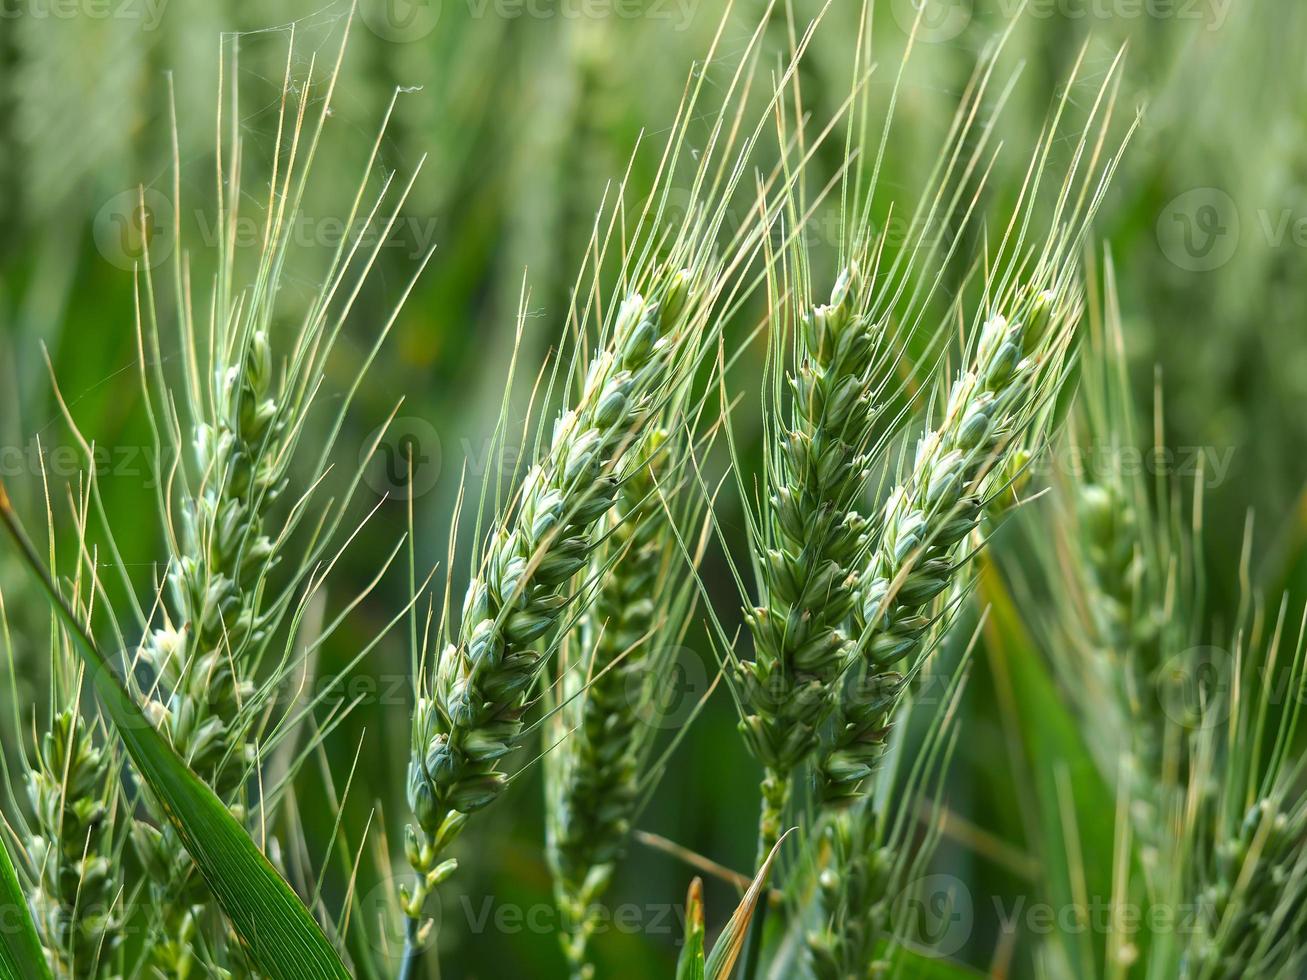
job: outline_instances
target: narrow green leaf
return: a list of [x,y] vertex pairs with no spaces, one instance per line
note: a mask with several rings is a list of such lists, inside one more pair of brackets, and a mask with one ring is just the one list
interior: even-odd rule
[[348,971],[318,923],[214,792],[200,780],[148,721],[81,622],[68,606],[21,526],[0,481],[0,518],[33,575],[39,580],[82,655],[103,708],[112,721],[136,767],[159,801],[252,960],[267,977],[300,980],[307,978],[349,978]]
[[0,914],[3,918],[0,928],[0,976],[7,978],[35,978],[46,980],[51,974],[40,944],[25,896],[6,846],[0,841]]
[[736,910],[715,943],[708,957],[705,969],[708,980],[728,980],[742,949],[758,902],[764,891],[771,867],[785,839],[791,831],[786,831],[778,841],[762,865]]
[[705,934],[702,889],[702,880],[697,877],[692,880],[687,897],[687,910],[684,943],[678,960],[676,980],[705,980]]
[[[1084,895],[1105,900],[1113,894],[1112,881],[1116,803],[1112,789],[1103,781],[1078,724],[1066,706],[1042,656],[1027,631],[1008,588],[992,565],[986,568],[982,594],[991,611],[986,623],[987,649],[996,677],[1008,685],[1020,738],[1026,754],[1039,811],[1033,828],[1042,839],[1032,841],[1040,850],[1050,900],[1060,909],[1080,908]],[[1079,958],[1082,975],[1095,975],[1097,952],[1090,944],[1066,942],[1066,949]],[[1068,824],[1068,817],[1081,816],[1073,826]]]

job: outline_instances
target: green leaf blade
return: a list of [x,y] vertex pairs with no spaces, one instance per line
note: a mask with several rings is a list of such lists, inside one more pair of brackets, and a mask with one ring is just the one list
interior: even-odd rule
[[[1078,908],[1081,894],[1113,896],[1114,817],[1117,806],[1113,791],[1103,780],[1081,729],[1067,707],[1042,654],[1026,628],[1010,590],[992,566],[987,569],[983,589],[990,613],[986,623],[987,647],[996,676],[1001,678],[1025,752],[1037,813],[1032,825],[1050,902],[1057,908]],[[1102,972],[1095,946],[1065,935],[1063,946],[1084,976]],[[1101,819],[1082,819],[1069,826],[1064,819],[1068,814],[1098,815]]]
[[8,978],[36,978],[48,980],[51,976],[26,899],[6,845],[0,842],[0,912],[3,916],[3,925],[0,929],[0,976]]

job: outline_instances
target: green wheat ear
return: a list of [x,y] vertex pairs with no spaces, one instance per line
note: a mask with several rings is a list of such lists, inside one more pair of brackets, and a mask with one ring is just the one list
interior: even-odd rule
[[924,641],[934,619],[929,613],[931,602],[950,588],[971,557],[961,545],[979,527],[995,482],[1009,453],[1045,438],[1039,406],[1048,396],[1049,385],[1065,375],[1067,327],[1065,319],[1053,320],[1062,300],[1048,292],[1040,292],[1022,312],[1025,323],[996,314],[985,322],[969,367],[953,382],[939,425],[922,436],[908,477],[890,493],[878,526],[879,542],[861,581],[858,623],[864,638],[859,648],[868,673],[857,697],[848,699],[836,716],[833,740],[824,746],[817,770],[819,797],[825,805],[839,806],[855,800],[882,755],[897,696],[906,675],[916,673],[928,648]]
[[413,753],[409,765],[408,795],[416,823],[406,830],[406,852],[419,880],[404,892],[405,910],[411,921],[419,921],[427,894],[457,866],[443,855],[470,815],[493,801],[508,784],[500,766],[521,738],[529,695],[549,660],[536,644],[553,636],[583,595],[574,580],[592,561],[602,541],[600,522],[617,504],[623,489],[622,474],[637,474],[648,444],[638,435],[672,387],[679,387],[698,358],[695,322],[701,316],[694,273],[683,269],[663,276],[654,302],[634,293],[619,307],[608,342],[588,364],[577,404],[556,418],[549,445],[523,481],[515,514],[494,531],[464,600],[458,636],[439,656],[429,696],[418,701],[413,720]]
[[700,544],[707,530],[702,521],[706,501],[689,487],[686,472],[694,456],[708,451],[715,426],[698,445],[690,445],[703,405],[685,404],[695,394],[689,385],[660,412],[659,424],[651,424],[635,448],[616,503],[603,522],[603,538],[585,575],[594,596],[579,622],[561,639],[558,653],[556,706],[548,723],[545,754],[546,850],[562,920],[560,941],[574,978],[593,976],[588,944],[598,921],[599,905],[629,841],[635,820],[666,769],[666,755],[683,737],[698,707],[678,726],[664,755],[652,758],[659,732],[671,726],[664,693],[676,670],[696,593],[692,579],[703,554],[682,555],[683,541],[699,527]]
[[119,936],[121,906],[114,840],[117,768],[110,752],[75,708],[65,708],[53,717],[26,775],[27,791],[36,822],[28,846],[31,863],[38,873],[31,901],[36,922],[53,969],[63,976],[99,976],[112,961]]
[[[268,334],[259,328],[237,352],[235,364],[215,368],[215,400],[211,416],[194,424],[193,449],[201,483],[197,492],[182,499],[182,531],[168,576],[172,615],[178,625],[151,630],[141,645],[140,661],[155,672],[154,688],[142,693],[149,716],[191,768],[236,808],[242,802],[236,797],[256,756],[254,720],[242,709],[255,698],[258,658],[271,616],[262,609],[262,581],[279,556],[264,524],[286,484],[281,470],[287,449],[288,418],[282,391],[275,390]],[[150,877],[157,906],[164,916],[163,934],[153,946],[151,959],[158,968],[184,973],[194,956],[193,939],[209,896],[174,830],[163,820],[157,826],[137,820],[130,835],[138,858]]]
[[[1295,629],[1289,618],[1290,600],[1282,596],[1277,613],[1253,593],[1242,596],[1239,617],[1230,628],[1214,622],[1203,591],[1203,478],[1145,473],[1124,465],[1120,454],[1134,449],[1140,425],[1127,381],[1121,314],[1110,255],[1101,282],[1105,298],[1092,322],[1072,440],[1091,464],[1058,485],[1047,534],[1040,534],[1033,554],[1045,580],[1054,584],[1047,597],[1019,594],[1035,635],[1042,641],[1104,784],[1115,787],[1121,816],[1112,854],[1087,854],[1085,859],[1135,870],[1114,880],[1114,902],[1137,904],[1145,913],[1193,910],[1191,927],[1166,941],[1141,946],[1127,930],[1109,934],[1106,955],[1151,976],[1290,978],[1300,975],[1307,958],[1298,938],[1307,922],[1307,862],[1299,845],[1307,828],[1307,798],[1302,791],[1303,763],[1297,754],[1302,698],[1284,711],[1272,706],[1273,676],[1298,693],[1307,672],[1307,611]],[[1239,570],[1244,589],[1252,578],[1246,567]]]
[[558,725],[566,731],[560,746],[546,757],[550,785],[548,852],[565,925],[560,937],[574,974],[587,976],[586,946],[592,926],[593,906],[607,886],[617,858],[626,844],[641,788],[640,768],[649,718],[641,717],[656,682],[660,636],[668,624],[660,619],[659,589],[670,587],[663,574],[674,554],[674,542],[666,521],[659,486],[667,484],[669,456],[666,430],[656,429],[644,437],[632,457],[633,470],[623,478],[618,500],[607,518],[608,536],[602,547],[596,549],[589,578],[597,583],[597,593],[577,630],[575,644],[581,648],[578,662],[568,667]]
[[[588,564],[597,545],[597,522],[615,505],[620,485],[616,474],[629,467],[639,442],[633,438],[668,382],[672,355],[682,349],[680,316],[686,307],[692,282],[688,273],[678,272],[662,286],[661,302],[651,302],[634,293],[618,312],[610,344],[591,360],[578,406],[558,416],[548,450],[524,480],[517,517],[496,531],[485,553],[481,572],[467,587],[457,642],[445,647],[437,663],[431,700],[419,704],[414,723],[414,755],[409,768],[409,800],[417,819],[416,870],[428,875],[436,867],[436,843],[469,814],[491,802],[507,784],[498,762],[511,750],[521,732],[527,696],[545,662],[532,645],[557,627],[574,597],[567,583]],[[412,893],[409,907],[420,907],[425,890]]]
[[746,616],[756,649],[754,661],[737,664],[737,685],[744,712],[741,727],[747,745],[765,768],[759,832],[759,855],[769,854],[779,837],[792,774],[820,745],[820,731],[835,704],[840,679],[855,648],[846,626],[858,597],[858,572],[866,547],[866,520],[857,513],[868,479],[879,408],[872,396],[881,366],[880,332],[864,309],[863,285],[855,265],[842,274],[827,305],[815,306],[801,319],[796,371],[790,378],[792,417],[772,447],[776,462],[768,469],[767,548],[760,562],[759,604]]

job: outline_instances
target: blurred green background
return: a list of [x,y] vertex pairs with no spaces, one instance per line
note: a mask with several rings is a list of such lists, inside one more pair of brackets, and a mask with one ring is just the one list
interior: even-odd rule
[[[1132,376],[1145,407],[1160,376],[1166,395],[1165,437],[1181,463],[1200,450],[1224,466],[1208,475],[1207,541],[1216,616],[1237,602],[1236,567],[1248,507],[1258,512],[1252,568],[1263,586],[1301,591],[1307,527],[1307,147],[1307,6],[1292,0],[1037,0],[932,0],[908,71],[883,177],[884,193],[911,205],[981,52],[1016,18],[1002,71],[1021,74],[996,130],[1007,144],[984,206],[997,208],[1015,192],[1050,105],[1082,50],[1091,82],[1128,46],[1117,112],[1147,114],[1096,226],[1117,264]],[[398,233],[367,286],[327,391],[338,391],[428,246],[437,248],[364,387],[338,451],[341,469],[357,467],[359,448],[403,398],[395,431],[421,446],[414,503],[419,567],[443,561],[460,469],[479,479],[502,391],[522,287],[530,287],[523,362],[537,365],[564,328],[568,299],[605,186],[622,177],[640,134],[659,147],[694,61],[706,52],[727,7],[725,0],[375,0],[360,7],[307,213],[302,261],[282,298],[288,319],[307,298],[331,243],[328,217],[344,208],[393,90],[403,88],[381,157],[403,177],[427,156]],[[214,121],[220,33],[240,32],[241,134],[252,170],[270,160],[278,93],[293,21],[296,72],[334,56],[350,8],[311,0],[0,0],[0,473],[29,514],[39,503],[34,447],[70,446],[41,351],[82,431],[112,452],[104,498],[141,588],[148,588],[159,530],[144,448],[149,445],[135,368],[130,200],[137,184],[171,196],[168,78],[176,85],[185,226],[212,212]],[[548,873],[541,855],[540,785],[533,769],[465,835],[461,897],[446,899],[440,943],[447,976],[558,976]],[[977,924],[960,955],[984,970],[998,959],[1024,973],[1031,937],[1001,935],[990,897],[1020,894],[1024,885],[1004,853],[1030,853],[1020,783],[982,654],[963,709],[966,732],[950,779],[949,804],[1000,848],[949,843],[939,858],[971,885]],[[757,776],[735,733],[732,702],[720,691],[680,751],[641,825],[736,869],[752,862]],[[392,842],[401,828],[408,703],[406,642],[396,633],[360,669],[361,705],[327,745],[339,783],[363,745],[345,819],[355,846],[376,806]],[[637,910],[595,943],[602,976],[669,976],[680,924],[659,907],[680,901],[692,872],[666,855],[635,845],[609,897],[612,906]],[[859,4],[835,0],[802,73],[805,103],[817,122],[829,119],[848,95]],[[359,592],[406,527],[406,503],[387,501],[335,573],[334,602]],[[41,642],[46,617],[4,554],[0,577],[18,640],[23,690],[42,690]],[[872,119],[883,115],[914,13],[913,0],[877,3]],[[328,676],[405,603],[407,582],[391,574],[323,655]],[[760,0],[736,0],[724,27],[722,50],[741,49],[768,6]],[[299,794],[312,853],[320,853],[331,819],[311,778]],[[704,571],[728,623],[739,605],[719,555]],[[710,668],[707,644],[692,638],[684,681],[700,690]],[[767,27],[768,69],[788,48],[787,18],[777,10]],[[644,199],[658,157],[646,151],[634,166],[630,201]],[[709,916],[720,923],[735,900],[728,886],[709,884]],[[835,147],[814,161],[814,187],[840,165]],[[73,478],[76,462],[52,455],[46,463],[55,483]],[[729,531],[741,526],[736,503],[724,498],[719,515]],[[736,375],[760,378],[760,345]],[[799,25],[818,12],[817,0],[795,0]],[[213,259],[190,241],[197,279]]]

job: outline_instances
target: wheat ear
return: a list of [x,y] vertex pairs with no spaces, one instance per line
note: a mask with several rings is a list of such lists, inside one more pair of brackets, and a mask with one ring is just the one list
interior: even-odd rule
[[620,306],[609,342],[590,362],[578,403],[555,420],[550,445],[522,482],[517,512],[493,534],[465,597],[457,640],[440,653],[430,694],[419,701],[414,714],[407,796],[417,824],[406,829],[406,852],[419,879],[403,895],[406,914],[416,923],[427,894],[456,867],[442,855],[470,814],[494,801],[507,784],[499,763],[516,745],[528,696],[546,661],[534,643],[554,631],[579,593],[570,581],[588,565],[599,542],[598,524],[614,505],[621,489],[619,474],[629,467],[641,444],[635,433],[666,392],[668,379],[685,368],[672,366],[676,352],[685,353],[686,328],[683,320],[695,280],[683,270],[665,278],[653,301],[632,293]]
[[[396,197],[390,219],[378,215],[393,185],[390,177],[369,204],[366,188],[394,103],[393,98],[355,196],[341,215],[343,232],[319,284],[302,309],[290,311],[281,296],[298,213],[321,139],[348,39],[347,31],[327,75],[316,121],[307,118],[319,79],[294,79],[294,33],[290,33],[265,218],[248,280],[240,275],[239,213],[251,189],[243,185],[240,142],[227,152],[219,139],[217,270],[208,303],[194,301],[185,251],[176,242],[174,310],[184,370],[170,382],[163,370],[161,319],[148,254],[138,277],[137,326],[142,387],[156,442],[176,452],[175,460],[155,462],[160,519],[168,545],[165,581],[148,617],[137,607],[145,635],[127,673],[150,718],[193,769],[239,817],[248,816],[250,774],[303,717],[280,712],[273,702],[290,671],[305,603],[322,587],[323,559],[350,506],[362,473],[314,515],[318,522],[301,547],[294,536],[320,480],[356,390],[395,320],[393,309],[382,322],[333,418],[311,419],[327,363],[382,244],[389,235],[412,182]],[[130,838],[149,880],[157,934],[145,949],[154,969],[168,976],[236,968],[244,960],[172,826],[147,794],[145,805],[155,819],[134,821]],[[287,477],[306,430],[319,424],[324,437],[318,459],[304,466],[308,491],[296,498]],[[260,787],[258,819],[265,829],[283,796],[284,785]],[[238,77],[238,46],[224,42],[219,50],[224,72]],[[234,93],[229,103],[219,87],[219,134],[226,111],[240,116]],[[181,162],[174,154],[174,193],[180,198]],[[207,331],[197,325],[194,310],[208,308]],[[297,321],[290,330],[274,329],[283,318]]]
[[110,750],[96,739],[93,729],[74,706],[57,712],[44,736],[26,777],[28,795],[35,815],[35,827],[28,849],[37,877],[31,898],[34,916],[52,969],[60,976],[94,977],[104,975],[119,937],[119,885],[113,866],[113,823],[117,797],[117,771]]
[[797,366],[789,381],[793,392],[791,420],[778,434],[769,471],[769,507],[764,554],[759,555],[759,603],[746,615],[756,651],[754,660],[737,664],[738,687],[745,712],[740,726],[747,746],[764,767],[758,853],[765,858],[778,840],[793,773],[818,747],[821,727],[828,716],[854,646],[847,625],[857,600],[858,572],[865,549],[866,522],[856,511],[867,482],[869,447],[877,413],[872,396],[877,350],[876,329],[860,307],[861,286],[856,265],[841,275],[828,304],[815,307],[802,320],[798,340]]
[[642,716],[663,668],[660,646],[669,627],[659,589],[675,551],[662,489],[668,477],[670,449],[666,430],[656,428],[645,437],[634,458],[634,471],[623,479],[619,498],[607,517],[608,540],[596,551],[588,578],[596,583],[596,596],[574,634],[580,657],[567,668],[558,727],[563,729],[561,744],[545,759],[549,793],[547,850],[564,924],[559,937],[574,977],[591,977],[586,947],[594,926],[594,905],[607,886],[616,861],[626,844],[641,791],[641,765],[651,718]]
[[863,577],[858,615],[865,635],[859,646],[867,673],[842,701],[831,741],[823,747],[817,772],[819,798],[825,805],[842,806],[860,797],[862,785],[882,756],[895,703],[905,677],[919,668],[932,618],[927,613],[931,602],[948,589],[971,554],[960,546],[980,524],[988,497],[1004,486],[1009,471],[1005,466],[1029,440],[1040,441],[1048,396],[1065,377],[1069,311],[1065,298],[1045,290],[1016,303],[1013,320],[997,312],[983,326],[971,364],[952,385],[940,424],[920,440],[911,470],[904,481],[891,492],[883,510],[877,547]]

